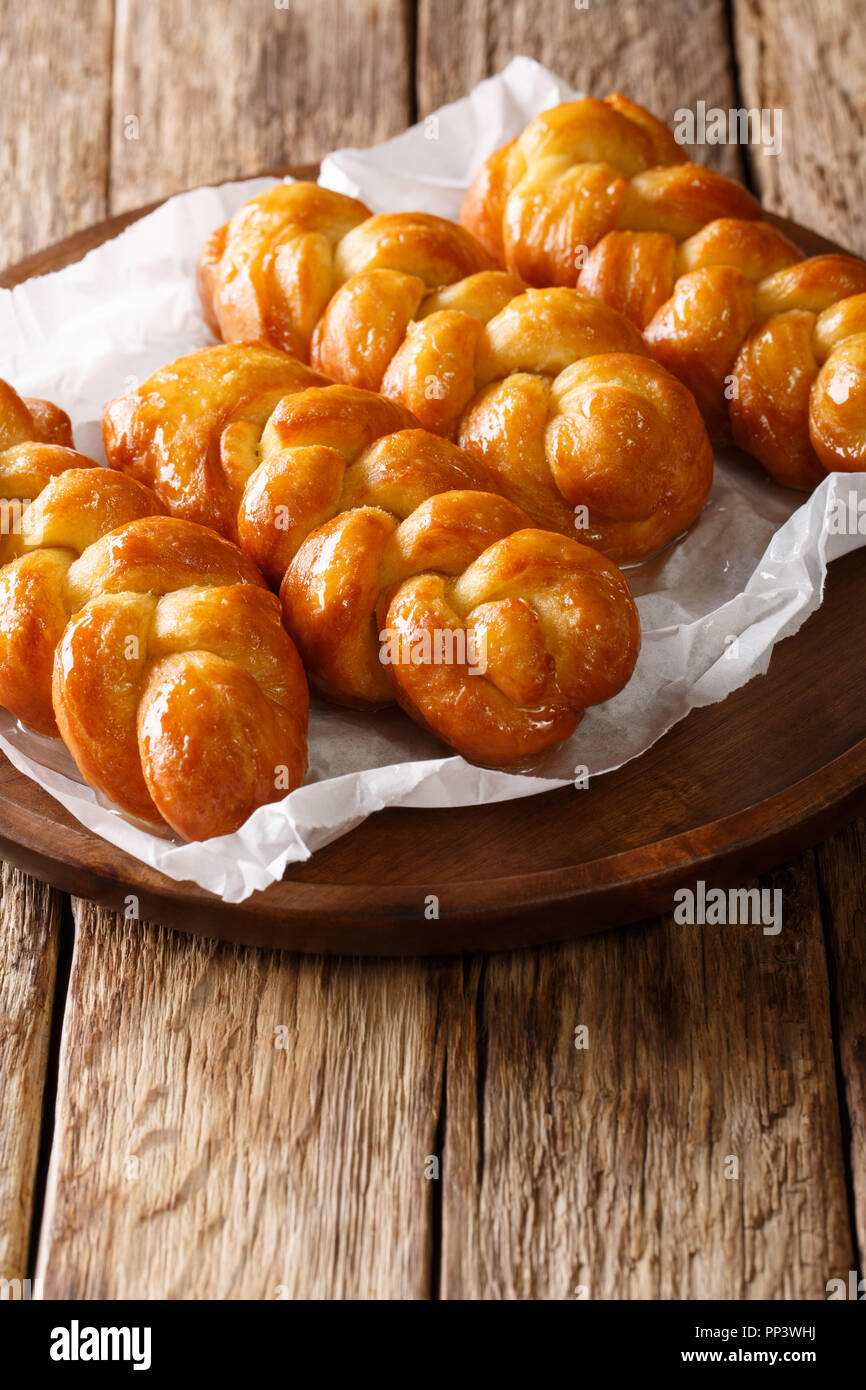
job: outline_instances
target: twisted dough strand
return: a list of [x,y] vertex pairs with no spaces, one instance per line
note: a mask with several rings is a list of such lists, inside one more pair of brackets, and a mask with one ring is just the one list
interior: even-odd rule
[[0,566],[18,553],[18,538],[26,509],[52,478],[70,468],[95,467],[95,462],[74,450],[71,425],[68,415],[52,403],[44,400],[22,399],[7,382],[0,379]]
[[527,289],[504,272],[479,274],[427,296],[421,283],[391,271],[359,274],[336,294],[315,332],[312,353],[313,365],[336,379],[367,383],[413,412],[426,428],[451,436],[537,524],[574,536],[624,564],[654,553],[687,528],[701,512],[712,482],[712,451],[697,407],[675,377],[649,359],[639,332],[623,317],[573,288]]
[[106,405],[103,417],[103,437],[109,464],[153,488],[169,512],[214,528],[229,539],[237,539],[237,504],[251,472],[258,463],[257,446],[266,421],[283,395],[323,382],[320,375],[273,348],[227,345],[185,355],[153,374],[145,383]]
[[[281,399],[264,425],[244,434],[250,463],[258,459],[237,497],[237,530],[242,546],[281,591],[285,621],[312,679],[332,700],[369,709],[398,699],[412,716],[469,756],[498,764],[528,758],[572,732],[586,706],[610,697],[629,677],[637,654],[638,625],[627,584],[614,565],[570,539],[534,530],[525,512],[491,490],[486,469],[445,438],[420,429],[404,406],[354,386],[336,384],[300,390]],[[401,631],[410,643],[435,638],[435,616],[446,622],[450,641],[465,644],[441,663],[430,653],[409,671],[382,661],[379,625]],[[472,584],[436,589],[444,574],[457,580],[477,559],[517,531],[524,536],[490,558],[489,587],[475,604],[468,602]],[[211,454],[222,453],[226,402],[214,396],[198,446]],[[484,642],[491,662],[483,674],[469,671],[466,640]],[[424,611],[419,588],[411,599],[405,584],[424,581]],[[160,389],[153,381],[141,388],[147,400]],[[154,460],[146,435],[141,438],[144,459]],[[507,594],[496,589],[510,574],[514,585]],[[401,604],[389,618],[391,592]],[[196,378],[193,359],[182,368]],[[635,331],[610,314],[630,337]]]
[[684,382],[695,396],[714,440],[739,444],[785,485],[810,489],[831,470],[860,470],[866,457],[866,347],[863,296],[866,292],[866,264],[850,256],[828,255],[807,259],[789,238],[762,218],[762,208],[740,184],[688,162],[663,124],[622,97],[566,103],[537,117],[517,141],[497,152],[479,174],[466,199],[462,219],[500,263],[534,285],[574,285],[623,313],[641,330],[654,357]]
[[[375,393],[341,385],[319,385],[326,379],[275,350],[232,346],[207,348],[168,365],[136,389],[105,407],[104,436],[110,466],[152,486],[172,513],[195,518],[237,540],[276,587],[293,555],[310,531],[347,505],[387,505],[403,516],[431,493],[457,487],[494,487],[486,471],[448,441],[423,430],[409,411]],[[259,390],[263,354],[268,388]],[[280,386],[270,388],[276,358]]]
[[279,607],[252,563],[235,546],[195,523],[164,516],[157,497],[134,479],[96,467],[66,470],[51,480],[25,513],[15,555],[0,571],[0,703],[40,733],[62,736],[86,780],[128,814],[167,824],[190,840],[236,830],[258,805],[280,798],[304,778],[307,687],[298,655],[282,626]]
[[741,185],[701,165],[689,163],[665,124],[619,93],[602,100],[585,98],[559,105],[537,116],[519,138],[496,151],[478,173],[464,201],[460,222],[480,240],[498,263],[536,287],[577,284],[585,254],[614,229],[669,232],[682,241],[715,217],[759,218],[760,205]]
[[307,361],[312,333],[331,296],[344,281],[363,270],[389,268],[420,277],[429,286],[443,285],[494,265],[472,235],[445,219],[419,213],[373,215],[362,203],[308,182],[276,185],[248,202],[206,241],[199,263],[198,284],[205,316],[212,329],[225,341],[270,344]]
[[[722,443],[731,440],[758,459],[780,483],[809,490],[835,469],[859,471],[866,456],[866,339],[866,263],[849,256],[833,253],[804,259],[792,241],[770,224],[719,218],[677,247],[636,234],[625,248],[622,233],[612,233],[598,244],[585,265],[579,284],[607,303],[627,311],[641,329],[654,356],[681,379],[694,394],[713,437]],[[635,287],[644,285],[642,300]]]
[[364,708],[395,698],[413,718],[468,758],[489,765],[522,763],[573,733],[586,707],[613,697],[629,680],[638,654],[641,629],[625,578],[609,560],[571,539],[526,527],[527,518],[510,502],[486,492],[453,491],[430,497],[402,521],[379,508],[362,507],[341,513],[314,532],[299,549],[280,588],[284,617],[312,679],[331,699]]

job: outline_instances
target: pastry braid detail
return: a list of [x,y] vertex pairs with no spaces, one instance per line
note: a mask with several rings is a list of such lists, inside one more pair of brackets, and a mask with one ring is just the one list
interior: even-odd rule
[[829,254],[806,259],[793,241],[763,217],[760,206],[741,184],[687,161],[665,125],[621,96],[566,103],[538,116],[517,140],[495,153],[479,173],[466,198],[462,219],[503,267],[537,286],[574,285],[626,315],[643,333],[653,356],[690,388],[717,443],[734,442],[761,462],[778,482],[807,490],[832,470],[861,470],[866,458],[866,265],[852,256]]
[[527,527],[527,518],[511,503],[487,492],[453,491],[431,497],[402,520],[380,509],[363,507],[341,513],[313,533],[298,551],[280,588],[284,615],[313,682],[332,699],[364,708],[394,699],[418,722],[470,759],[490,766],[525,762],[574,732],[586,707],[611,698],[629,681],[637,658],[641,636],[636,610],[625,578],[611,561],[573,540]]
[[421,213],[372,214],[362,203],[309,182],[277,184],[244,204],[226,225],[216,230],[206,243],[199,262],[198,283],[204,314],[210,326],[224,341],[270,344],[306,361],[313,331],[335,290],[352,275],[364,270],[390,268],[421,278],[427,286],[440,286],[493,266],[493,262],[470,234],[448,220]]
[[69,469],[54,477],[26,510],[14,554],[0,570],[0,702],[24,723],[45,734],[62,736],[86,780],[125,812],[152,822],[165,822],[186,839],[206,838],[236,830],[259,804],[279,799],[304,779],[308,693],[300,660],[281,623],[280,606],[249,559],[210,529],[163,514],[157,496],[131,477],[96,467]]

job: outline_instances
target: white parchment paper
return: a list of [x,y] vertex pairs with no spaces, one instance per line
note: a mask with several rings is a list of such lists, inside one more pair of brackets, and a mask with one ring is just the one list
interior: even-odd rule
[[[260,808],[237,834],[204,843],[184,844],[128,820],[84,785],[63,746],[28,732],[0,710],[0,749],[89,829],[176,880],[190,880],[234,903],[281,877],[287,865],[303,860],[384,806],[447,807],[534,795],[572,781],[578,767],[598,776],[639,755],[693,708],[715,702],[766,670],[774,644],[795,632],[820,604],[828,561],[864,543],[855,522],[860,503],[866,511],[866,474],[829,476],[808,500],[775,484],[740,458],[719,453],[713,492],[704,513],[691,532],[657,558],[628,571],[643,624],[643,647],[634,679],[617,698],[587,714],[572,739],[546,755],[529,776],[481,770],[450,754],[397,710],[368,714],[341,711],[314,699],[310,727],[310,770],[306,784],[280,802]],[[46,396],[71,413],[78,448],[104,462],[99,424],[103,405],[169,360],[210,342],[196,299],[194,273],[201,240],[269,181],[260,179],[197,190],[175,198],[75,265],[0,293],[0,373],[23,394]],[[559,78],[527,58],[518,58],[463,99],[377,149],[337,151],[323,162],[322,183],[361,198],[375,210],[418,208],[455,218],[465,189],[481,161],[540,111],[575,94]]]

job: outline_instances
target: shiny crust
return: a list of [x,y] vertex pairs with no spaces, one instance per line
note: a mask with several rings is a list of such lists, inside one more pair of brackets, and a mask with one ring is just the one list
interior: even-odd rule
[[10,384],[0,379],[0,453],[13,446],[27,442],[35,442],[73,448],[73,439],[71,425],[68,414],[49,401],[20,397]]
[[24,514],[16,555],[0,569],[0,702],[18,718],[43,734],[62,736],[86,780],[123,811],[154,823],[164,821],[186,839],[206,838],[236,830],[257,806],[280,798],[303,780],[306,764],[307,687],[299,657],[282,626],[279,605],[249,558],[210,529],[163,515],[160,500],[139,482],[122,474],[94,467],[68,469],[54,476]]
[[[644,332],[652,354],[693,392],[715,442],[735,442],[762,463],[779,483],[810,490],[831,470],[861,470],[865,459],[866,381],[863,376],[862,311],[855,307],[849,320],[843,306],[866,293],[866,267],[853,257],[830,255],[806,259],[790,239],[761,218],[760,206],[744,187],[703,166],[687,163],[663,123],[619,95],[600,102],[589,99],[562,105],[537,117],[519,139],[492,155],[469,190],[461,218],[505,267],[535,285],[574,285],[624,314]],[[838,309],[832,350],[823,345],[823,316]]]
[[[723,225],[711,224],[679,249],[677,264],[694,266],[674,279],[669,297],[655,310],[645,327],[645,338],[654,355],[692,389],[715,440],[731,440],[760,461],[778,482],[809,491],[832,470],[857,471],[863,468],[866,415],[866,381],[861,370],[866,293],[866,263],[837,254],[801,259],[791,241],[766,224],[729,222]],[[614,285],[614,276],[598,273],[593,289],[607,301],[622,302],[622,291]],[[611,260],[603,243],[597,249],[599,263]]]
[[335,290],[349,278],[363,271],[386,268],[419,278],[426,287],[441,286],[495,266],[479,242],[463,229],[447,220],[421,213],[371,214],[362,203],[311,183],[279,184],[247,202],[224,227],[217,229],[203,246],[198,269],[198,285],[204,316],[214,332],[225,341],[273,345],[307,361],[313,331]]
[[477,236],[502,266],[536,287],[588,285],[580,278],[584,258],[606,234],[619,230],[663,232],[681,240],[696,232],[709,220],[720,217],[759,218],[760,207],[742,186],[702,166],[686,162],[682,149],[664,123],[617,92],[603,100],[584,98],[557,106],[537,116],[518,139],[496,151],[479,171],[465,198],[460,222]]
[[641,630],[626,579],[610,561],[572,539],[528,528],[526,516],[511,503],[490,493],[460,490],[432,496],[403,519],[369,506],[339,513],[308,537],[289,566],[281,590],[284,616],[313,682],[330,698],[364,709],[395,698],[412,717],[471,760],[491,765],[515,765],[532,758],[573,733],[586,707],[613,697],[631,677],[639,648]]
[[233,541],[237,537],[237,510],[246,484],[259,461],[258,444],[266,421],[282,397],[323,382],[323,378],[288,355],[268,347],[228,345],[209,348],[181,357],[153,374],[147,381],[107,405],[103,417],[103,438],[109,464],[155,490],[169,512],[211,527]]
[[[652,416],[654,443],[671,421],[690,414],[680,390],[670,383],[670,405],[660,410],[662,377],[645,364],[626,364],[619,383],[603,370],[593,399],[595,441],[604,458],[595,483],[578,497],[573,486],[561,492],[558,480],[589,476],[584,457],[571,468],[564,458],[566,432],[556,424],[556,468],[542,445],[542,464],[524,452],[520,423],[500,407],[518,375],[536,378],[525,386],[537,407],[526,426],[548,423],[542,404],[559,373],[585,357],[610,353],[647,355],[641,338],[623,318],[570,287],[530,291],[518,274],[495,269],[479,243],[451,223],[418,214],[395,214],[358,219],[350,229],[326,237],[328,287],[315,299],[324,311],[308,319],[310,364],[325,377],[360,390],[380,392],[412,414],[413,422],[468,449],[492,481],[539,525],[550,527],[603,547],[619,562],[636,561],[670,541],[698,516],[709,489],[709,447],[697,418],[668,443],[665,488],[653,489],[654,514],[635,517],[635,504],[623,504],[625,487],[638,485],[633,461],[640,440],[628,434],[628,421],[639,430]],[[571,172],[607,170],[611,159],[633,179],[658,163],[680,158],[666,127],[618,95],[607,102],[583,102],[545,114],[491,166],[502,192],[526,165],[534,176],[553,161],[567,160]],[[236,487],[226,498],[217,521],[212,517],[220,492],[205,466],[198,467],[199,482],[189,487],[190,464],[173,447],[152,459],[145,439],[116,445],[113,412],[123,424],[125,407],[119,402],[106,418],[106,447],[111,465],[133,469],[156,488],[172,511],[213,525],[249,547],[274,583],[289,555],[279,536],[265,532]],[[204,297],[219,318],[218,279],[228,265],[270,264],[282,239],[297,237],[296,221],[306,204],[305,186],[291,184],[253,200],[205,244],[200,269]],[[672,196],[692,231],[706,186],[682,164],[662,165],[662,173],[678,175]],[[320,454],[318,466],[308,457],[307,473],[320,465],[329,507],[339,483],[335,460]],[[279,492],[275,462],[266,488],[257,476],[256,496]],[[556,258],[569,239],[544,235],[545,252]],[[600,430],[606,397],[612,401],[609,431]],[[578,206],[566,180],[557,185],[568,204]],[[223,459],[224,449],[215,443],[202,457]],[[318,524],[323,518],[311,504],[301,512]],[[243,434],[244,448],[257,436],[258,423]],[[481,391],[491,406],[485,418],[477,403]],[[262,434],[258,458],[265,464],[269,448]],[[162,380],[172,369],[157,375],[156,398],[163,399]],[[669,236],[669,274],[673,274],[675,242]],[[243,336],[263,338],[257,327],[248,324]],[[191,509],[190,490],[201,500],[199,511]],[[610,483],[609,497],[597,483],[602,476]],[[489,241],[490,219],[478,231]],[[650,187],[643,194],[649,207],[655,195]],[[660,303],[666,285],[656,290],[653,303]],[[520,205],[532,217],[528,194]],[[617,456],[623,457],[620,479],[616,479]],[[291,520],[292,542],[300,534]],[[501,394],[487,390],[501,382]]]
[[[319,361],[338,371],[342,343],[351,366],[361,359],[377,367],[361,380],[376,380],[396,340],[399,344],[383,369],[380,395],[352,384],[305,388],[311,371],[271,350],[235,346],[208,349],[172,364],[106,410],[104,433],[109,463],[152,485],[172,512],[209,524],[238,540],[275,586],[304,536],[342,509],[365,451],[384,437],[409,433],[393,450],[401,454],[401,480],[407,477],[406,459],[415,452],[413,505],[433,492],[469,485],[500,492],[521,507],[534,524],[576,537],[623,563],[640,560],[674,539],[698,517],[712,482],[712,453],[700,415],[680,383],[650,360],[640,334],[623,316],[578,291],[561,288],[514,293],[521,283],[501,272],[482,272],[410,304],[417,318],[394,334],[393,307],[418,280],[401,272],[373,270],[347,283],[320,325]],[[281,362],[295,389],[255,394],[243,359],[264,353],[268,372]],[[423,432],[453,440],[444,472],[439,466],[446,449]],[[346,323],[360,302],[364,314],[350,333]],[[355,285],[373,279],[374,289],[356,297]],[[330,334],[331,312],[336,308],[341,331]],[[405,515],[393,498],[385,505]]]
[[[330,517],[350,506],[381,505],[402,517],[432,493],[459,487],[497,488],[487,471],[448,440],[421,429],[410,411],[377,393],[347,385],[309,386],[325,379],[275,350],[230,346],[206,349],[165,368],[138,389],[107,407],[104,429],[109,464],[153,486],[174,514],[193,518],[234,537],[275,587],[305,536]],[[283,388],[270,386],[275,366]],[[264,353],[265,391],[258,391]],[[249,370],[243,367],[247,355],[253,359]]]
[[68,415],[53,403],[44,400],[22,399],[7,382],[0,380],[0,567],[20,552],[23,518],[27,508],[52,478],[70,469],[96,467],[95,462],[74,450],[71,425]]
[[412,414],[382,396],[349,386],[335,385],[305,392],[282,401],[267,424],[261,443],[262,462],[250,479],[240,507],[238,522],[240,543],[276,588],[292,558],[311,532],[336,515],[355,508],[378,507],[401,519],[432,494],[459,488],[496,487],[485,470],[448,441],[418,428]]
[[[503,272],[478,275],[424,298],[421,284],[393,271],[357,276],[338,292],[315,333],[312,362],[334,377],[369,380],[415,416],[425,428],[454,439],[536,523],[598,547],[621,564],[640,560],[673,539],[699,516],[712,482],[712,451],[697,408],[676,379],[648,360],[645,341],[627,318],[574,289],[522,290],[521,282]],[[577,377],[559,378],[580,363]],[[359,363],[374,364],[364,379]],[[645,477],[639,460],[648,459]]]

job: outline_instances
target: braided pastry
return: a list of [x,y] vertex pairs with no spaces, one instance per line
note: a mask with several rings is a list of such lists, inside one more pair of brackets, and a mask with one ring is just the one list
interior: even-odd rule
[[466,196],[460,222],[478,238],[498,264],[535,286],[577,285],[584,255],[607,233],[615,229],[669,232],[682,241],[716,217],[759,218],[760,205],[741,185],[701,165],[689,163],[664,123],[619,93],[602,100],[586,98],[559,105],[535,117],[520,137],[495,152],[480,170]]
[[[276,587],[298,547],[313,529],[342,509],[364,505],[385,506],[403,516],[432,493],[455,488],[496,487],[483,469],[447,440],[419,428],[411,412],[375,393],[341,385],[311,385],[325,379],[274,350],[230,346],[210,348],[178,360],[105,409],[104,435],[109,465],[152,486],[173,514],[195,518],[235,539]],[[283,387],[257,396],[249,391],[249,374],[242,366],[220,371],[224,356],[239,359],[264,352],[283,361]]]
[[821,255],[804,260],[792,242],[770,224],[720,218],[678,247],[668,238],[649,243],[643,233],[625,251],[616,232],[605,238],[588,259],[580,283],[600,298],[635,312],[638,307],[633,287],[639,282],[655,286],[642,307],[644,336],[653,354],[692,390],[713,437],[721,443],[731,440],[760,461],[781,484],[809,490],[833,470],[862,470],[866,452],[866,263],[846,255]]
[[[413,494],[412,506],[435,491],[471,487],[502,493],[520,506],[537,526],[576,536],[622,562],[639,559],[658,550],[690,525],[704,504],[712,479],[712,454],[699,413],[685,388],[647,356],[639,334],[624,318],[574,290],[531,291],[512,300],[485,325],[477,316],[503,299],[500,278],[487,273],[441,292],[452,306],[423,316],[387,368],[388,399],[352,386],[303,389],[321,378],[295,363],[296,384],[276,406],[271,395],[235,408],[235,373],[218,374],[215,389],[205,394],[192,389],[199,375],[211,381],[213,355],[262,351],[237,347],[207,349],[172,364],[105,410],[104,434],[108,463],[153,486],[173,513],[192,517],[236,539],[275,585],[307,533],[345,505],[380,504],[391,471],[405,481],[404,459],[428,460],[433,472]],[[460,450],[429,437],[445,415],[456,415]],[[422,383],[435,370],[443,390],[430,404]],[[375,325],[369,324],[366,339],[376,354]],[[419,412],[430,434],[416,428]]]
[[213,347],[183,356],[152,375],[144,384],[107,404],[103,417],[103,437],[109,464],[153,488],[169,512],[213,528],[229,539],[236,540],[238,503],[249,476],[257,462],[256,447],[266,421],[282,396],[322,382],[323,378],[284,353],[268,347],[231,345]]
[[523,762],[572,734],[587,707],[613,697],[630,679],[639,649],[640,627],[627,582],[613,563],[572,539],[526,527],[529,519],[510,502],[490,493],[461,490],[434,495],[401,520],[383,509],[365,506],[342,512],[315,531],[299,548],[280,588],[285,621],[298,646],[311,679],[331,698],[353,706],[374,707],[394,698],[416,720],[469,759],[491,765]]
[[447,284],[477,271],[493,268],[493,263],[469,233],[445,219],[419,213],[373,215],[362,203],[309,182],[276,185],[248,202],[206,241],[199,263],[198,283],[204,314],[213,331],[225,341],[270,344],[307,361],[312,331],[337,287],[356,272],[385,267],[420,277],[431,287]]
[[701,512],[712,482],[712,450],[695,403],[676,378],[650,360],[640,335],[625,318],[574,289],[527,290],[507,273],[481,273],[430,295],[416,278],[382,270],[356,276],[334,296],[313,337],[312,364],[330,376],[376,389],[411,410],[426,428],[449,435],[494,478],[500,491],[525,510],[537,525],[577,537],[621,563],[636,561],[654,553],[687,528]]
[[[612,563],[570,539],[533,530],[528,515],[490,489],[485,469],[447,439],[420,429],[404,407],[370,391],[337,384],[300,390],[281,399],[262,428],[244,431],[249,457],[235,472],[248,480],[238,499],[236,525],[241,546],[281,592],[286,622],[312,678],[328,697],[356,706],[375,707],[395,700],[467,756],[497,763],[526,758],[572,733],[585,706],[609,698],[631,675],[639,639],[635,610],[625,581]],[[434,615],[446,619],[452,642],[486,642],[491,652],[484,681],[469,672],[472,661],[448,659],[445,673],[432,655],[428,671],[392,669],[381,662],[374,615],[392,585],[415,578],[426,586],[409,608],[379,613],[383,625],[398,628],[411,648],[414,627],[422,646]],[[212,455],[225,451],[220,432],[225,414],[208,404],[214,435],[199,434],[197,450]],[[154,457],[149,434],[140,434],[141,459],[132,459],[139,476]],[[431,597],[443,574],[458,576],[466,569],[465,583]],[[153,380],[140,388],[145,400],[159,394]],[[136,416],[135,403],[129,400],[122,413]],[[409,601],[409,589],[402,583],[399,599]],[[494,544],[521,532],[498,551]]]
[[52,477],[72,467],[96,467],[95,462],[74,451],[70,418],[57,406],[42,400],[23,400],[8,383],[0,379],[0,566],[16,553],[16,535],[20,532],[25,510]]
[[805,260],[792,240],[761,218],[761,207],[740,184],[684,159],[669,130],[652,115],[617,95],[603,102],[587,99],[562,105],[537,117],[519,139],[494,154],[478,175],[466,198],[462,219],[500,263],[535,285],[574,285],[628,316],[642,330],[652,354],[693,392],[714,440],[735,443],[759,460],[780,483],[809,490],[831,470],[860,470],[866,459],[866,298],[866,264],[850,256],[828,255]]
[[0,379],[0,453],[23,443],[32,442],[72,448],[73,444],[71,425],[68,415],[53,403],[39,399],[21,398],[8,383]]
[[203,526],[164,516],[156,495],[131,478],[102,469],[69,469],[54,478],[25,512],[16,555],[0,571],[0,704],[45,735],[60,733],[86,780],[125,812],[158,824],[162,819],[188,840],[226,834],[241,825],[258,805],[278,799],[302,781],[306,765],[307,687],[299,658],[281,623],[279,605],[250,561],[235,547]]

